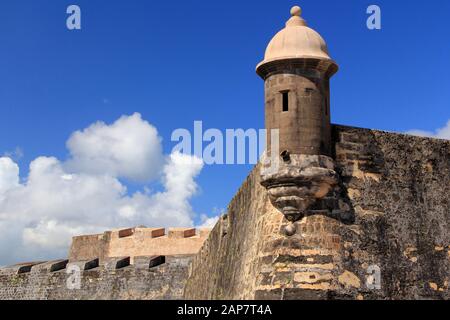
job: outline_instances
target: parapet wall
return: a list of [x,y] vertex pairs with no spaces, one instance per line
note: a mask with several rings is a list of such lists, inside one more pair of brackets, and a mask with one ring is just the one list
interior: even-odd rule
[[114,257],[130,256],[132,264],[135,256],[170,255],[192,255],[197,253],[205,240],[208,236],[210,229],[205,228],[201,229],[189,228],[169,228],[167,232],[164,228],[140,228],[136,228],[120,229],[111,231],[107,231],[102,234],[86,235],[73,237],[72,243],[70,248],[69,257],[70,261],[90,260],[98,258],[102,261],[107,258]]
[[158,299],[182,299],[189,264],[193,255],[198,251],[210,232],[210,229],[181,228],[169,228],[167,232],[164,228],[129,228],[107,231],[101,234],[78,236],[73,238],[68,259],[53,261],[24,263],[0,269],[0,300],[5,299],[21,300],[26,299],[38,300],[93,299],[127,299],[151,300]]
[[305,218],[296,223],[296,233],[290,237],[283,232],[288,221],[270,204],[266,191],[260,184],[259,166],[253,170],[228,207],[228,213],[215,227],[199,253],[195,257],[190,268],[185,293],[186,299],[420,299],[450,299],[450,141],[426,138],[341,126],[333,126],[334,156],[340,179],[339,186],[322,200],[315,204]]
[[0,270],[0,300],[101,300],[105,299],[122,300],[149,300],[162,299],[169,300],[182,298],[184,286],[191,257],[187,256],[158,256],[154,257],[135,257],[134,265],[130,265],[130,257],[106,259],[103,263],[99,263],[99,259],[70,262],[66,260],[22,264]]

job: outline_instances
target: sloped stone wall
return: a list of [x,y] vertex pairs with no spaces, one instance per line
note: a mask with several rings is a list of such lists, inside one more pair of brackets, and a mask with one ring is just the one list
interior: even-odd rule
[[189,299],[253,299],[260,268],[260,256],[269,236],[278,232],[282,217],[271,204],[263,187],[259,183],[258,167],[253,170],[229,205],[227,215],[222,217],[211,232],[200,251],[195,257],[191,265],[185,297]]

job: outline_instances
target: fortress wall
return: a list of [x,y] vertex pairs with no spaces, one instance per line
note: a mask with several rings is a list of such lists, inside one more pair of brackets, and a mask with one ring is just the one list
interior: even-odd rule
[[167,232],[164,228],[128,228],[109,231],[99,235],[79,236],[73,238],[69,254],[69,261],[76,261],[94,259],[98,257],[102,260],[112,257],[130,256],[132,264],[134,256],[171,255],[191,255],[196,254],[209,234],[210,229],[180,228],[169,228]]
[[[356,221],[343,230],[342,239],[344,246],[342,253],[342,263],[344,268],[350,270],[361,279],[361,286],[344,293],[352,297],[358,296],[375,299],[413,299],[418,298],[449,299],[450,263],[450,141],[426,138],[346,127],[335,127],[336,155],[342,176],[344,187],[351,202]],[[381,289],[371,290],[367,288],[368,268],[375,265],[381,269]]]
[[341,180],[339,187],[312,208],[313,214],[296,223],[298,233],[287,238],[282,231],[286,223],[282,215],[273,208],[266,195],[266,190],[259,185],[259,168],[254,169],[229,205],[228,214],[215,227],[192,263],[184,295],[189,299],[234,299],[247,298],[270,299],[450,299],[449,285],[450,267],[450,141],[431,139],[357,128],[333,126],[334,155]]
[[195,256],[190,269],[188,282],[185,290],[185,297],[189,299],[253,299],[260,270],[259,258],[263,251],[263,247],[271,235],[276,234],[282,221],[282,217],[269,202],[266,191],[259,183],[258,166],[250,174],[228,206],[227,215],[222,217],[211,232],[209,237],[205,242],[199,253]]
[[[131,265],[116,269],[124,259],[106,260],[107,262],[89,270],[82,271],[79,289],[72,289],[66,284],[75,281],[76,273],[70,268],[70,264],[56,271],[52,271],[47,267],[56,263],[54,262],[34,265],[29,272],[18,273],[20,268],[0,269],[0,300],[8,299],[19,300],[23,299],[40,300],[54,300],[79,299],[83,300],[114,299],[137,299],[142,300],[169,299],[181,299],[189,263],[191,259],[189,256],[174,256],[165,258],[165,263],[149,268],[150,257],[140,257],[135,265]],[[84,266],[85,262],[76,262],[77,265]]]

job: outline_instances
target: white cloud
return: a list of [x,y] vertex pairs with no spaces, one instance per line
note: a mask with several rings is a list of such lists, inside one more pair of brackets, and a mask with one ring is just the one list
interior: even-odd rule
[[216,224],[220,217],[221,216],[216,216],[210,217],[206,215],[201,215],[200,220],[201,218],[201,224],[197,227],[200,228],[213,228]]
[[17,164],[12,161],[12,159],[3,156],[0,160],[0,201],[5,193],[9,190],[18,186],[19,182],[19,168]]
[[442,128],[437,129],[435,132],[414,129],[406,132],[408,134],[424,137],[428,137],[444,139],[450,139],[450,120],[448,120],[447,125]]
[[87,173],[102,174],[109,174],[113,176],[130,179],[141,182],[146,182],[156,177],[161,169],[163,162],[161,139],[158,135],[156,128],[152,126],[147,122],[142,119],[140,113],[136,113],[130,116],[123,116],[111,125],[107,125],[102,122],[98,122],[83,130],[73,133],[67,142],[67,146],[72,157],[65,165],[71,170],[80,171]]
[[214,216],[210,216],[203,214],[200,215],[200,225],[196,227],[201,228],[213,228],[221,217],[227,213],[226,209],[214,207],[212,211],[213,215]]
[[[19,166],[11,159],[6,157],[0,158],[0,265],[9,264],[15,262],[63,257],[67,256],[68,246],[73,235],[101,232],[115,227],[127,227],[139,225],[168,227],[173,226],[192,226],[195,215],[190,205],[189,201],[198,189],[195,179],[203,167],[203,162],[199,159],[191,156],[174,153],[166,157],[162,153],[160,138],[155,128],[141,118],[138,113],[128,117],[123,117],[111,125],[97,123],[84,130],[73,134],[67,144],[73,157],[64,162],[52,157],[40,157],[31,162],[28,175],[21,184],[19,177]],[[147,180],[152,176],[156,176],[158,172],[162,173],[161,181],[162,191],[150,193],[146,187],[141,191],[130,194],[119,178],[139,179],[143,177]]]

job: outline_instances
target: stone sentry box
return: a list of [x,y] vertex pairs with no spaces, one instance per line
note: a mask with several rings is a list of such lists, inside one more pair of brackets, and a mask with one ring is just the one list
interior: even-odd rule
[[[330,156],[331,152],[331,133],[329,97],[329,77],[338,69],[332,62],[324,63],[316,59],[307,59],[300,61],[296,59],[288,59],[266,63],[258,67],[258,73],[265,81],[265,124],[268,132],[274,129],[279,129],[279,145],[280,153],[285,150],[292,154],[318,155],[320,154]],[[271,148],[271,136],[268,134],[267,149],[270,154]]]
[[[330,100],[329,80],[338,70],[337,64],[330,58],[325,42],[318,33],[308,27],[305,21],[300,17],[301,9],[294,6],[291,10],[292,17],[286,22],[286,27],[274,36],[266,50],[264,60],[257,65],[256,72],[265,82],[265,122],[268,133],[272,129],[279,129],[279,143],[280,151],[286,150],[293,154],[318,155],[331,156],[331,145]],[[267,149],[269,153],[271,149],[270,134],[268,134]]]
[[[319,34],[307,26],[305,21],[300,17],[301,9],[296,6],[291,9],[291,18],[286,22],[286,27],[274,36],[266,50],[264,60],[257,66],[256,71],[265,80],[265,121],[267,132],[267,152],[269,157],[277,157],[271,153],[275,150],[279,152],[281,159],[278,170],[263,170],[261,183],[268,191],[272,203],[292,223],[306,216],[311,205],[328,194],[339,181],[338,176],[334,170],[334,163],[331,157],[330,91],[329,80],[338,70],[337,64],[330,58],[325,42]],[[295,234],[295,224],[286,226],[286,234],[291,235]],[[279,141],[273,141],[271,131],[279,130]],[[278,150],[274,147],[278,143]]]

